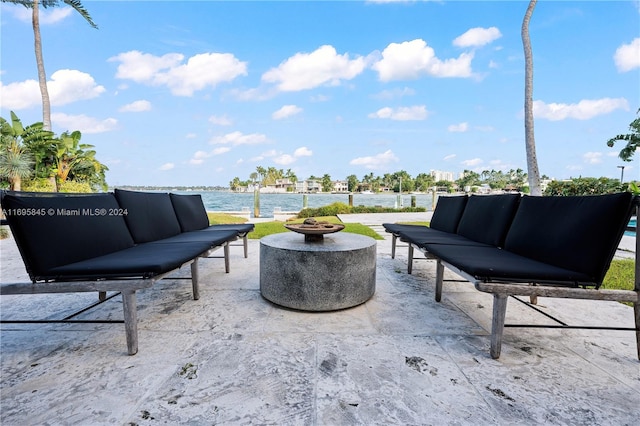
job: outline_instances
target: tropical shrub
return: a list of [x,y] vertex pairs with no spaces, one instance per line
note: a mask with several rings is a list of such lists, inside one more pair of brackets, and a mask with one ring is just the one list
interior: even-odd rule
[[550,182],[543,195],[559,195],[563,196],[586,195],[595,195],[622,192],[627,190],[628,184],[623,184],[617,179],[601,177],[602,178],[575,178],[568,181],[554,181]]

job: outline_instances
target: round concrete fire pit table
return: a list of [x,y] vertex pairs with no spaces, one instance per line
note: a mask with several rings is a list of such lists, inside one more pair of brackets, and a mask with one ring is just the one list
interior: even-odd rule
[[273,303],[290,308],[307,311],[329,311],[349,308],[363,303],[372,297],[375,291],[376,269],[376,241],[369,237],[348,233],[336,233],[327,235],[320,241],[306,242],[304,236],[291,232],[268,235],[260,240],[260,288],[262,296]]

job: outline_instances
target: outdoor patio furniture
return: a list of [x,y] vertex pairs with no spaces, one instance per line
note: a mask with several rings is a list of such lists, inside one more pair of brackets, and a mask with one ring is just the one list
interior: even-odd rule
[[[414,249],[422,251],[427,257],[437,261],[435,299],[441,301],[445,266],[474,284],[479,291],[490,293],[494,295],[490,353],[493,358],[499,358],[508,296],[553,297],[630,302],[634,304],[635,327],[638,355],[640,360],[640,284],[636,275],[635,290],[607,290],[600,287],[631,216],[637,210],[638,198],[626,192],[599,196],[547,197],[521,196],[512,194],[483,196],[457,197],[440,198],[434,213],[432,223],[441,226],[440,219],[444,211],[450,212],[449,232],[431,227],[411,225],[383,224],[386,230],[409,245],[408,273],[411,273]],[[456,214],[451,214],[456,203],[465,207],[456,225]]]
[[199,289],[197,264],[200,257],[206,257],[219,248],[224,248],[225,266],[228,273],[229,243],[238,239],[238,230],[186,230],[190,220],[184,209],[175,211],[170,194],[115,190],[115,193],[81,194],[1,192],[0,201],[31,281],[19,283],[1,283],[0,290],[1,295],[18,294],[90,292],[98,291],[102,300],[108,290],[122,293],[128,353],[132,355],[138,351],[136,291],[148,287],[185,265],[190,265],[193,299],[199,299]]

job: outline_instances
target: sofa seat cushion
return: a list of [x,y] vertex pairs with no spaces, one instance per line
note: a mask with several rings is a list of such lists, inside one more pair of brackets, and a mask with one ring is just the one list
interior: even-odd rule
[[121,208],[126,210],[125,220],[128,227],[134,240],[138,244],[148,242],[170,237],[180,233],[181,229],[168,193],[158,193],[131,191],[116,189],[115,195]]
[[467,245],[468,246],[489,246],[486,244],[472,240],[471,240],[458,234],[451,233],[438,230],[427,227],[419,227],[415,229],[400,230],[398,234],[401,240],[407,242],[414,244],[424,249],[427,245],[432,244]]
[[476,195],[470,196],[467,202],[458,226],[457,233],[470,239],[483,243],[499,247],[503,246],[505,237],[513,219],[521,197],[520,194],[503,194],[499,195]]
[[601,283],[609,266],[632,213],[633,196],[630,192],[614,194],[589,196],[549,196],[545,197],[525,196],[522,200],[506,238],[504,247],[510,251],[530,258],[561,267],[583,272],[593,276]]
[[469,274],[478,280],[486,282],[493,281],[498,281],[532,283],[550,283],[574,287],[580,285],[596,285],[594,278],[586,274],[559,267],[527,258],[499,248],[487,246],[434,245],[427,245],[428,251],[435,256]]
[[[53,268],[114,252],[134,246],[134,241],[125,222],[124,215],[112,193],[100,194],[24,193],[6,193],[2,200],[2,207],[7,213],[7,218],[29,274],[33,280],[39,280]],[[22,212],[30,212],[35,214],[18,214]]]
[[469,197],[465,195],[463,196],[442,196],[438,197],[437,204],[430,222],[430,227],[445,232],[456,233],[466,205]]
[[237,240],[238,232],[231,230],[222,230],[215,232],[208,232],[204,230],[198,231],[184,232],[174,236],[149,243],[150,244],[172,244],[179,243],[202,242],[208,243],[210,248],[218,247],[226,242]]
[[178,242],[180,243],[152,244],[141,244],[124,250],[51,269],[49,279],[72,279],[131,278],[133,277],[149,278],[175,269],[209,250],[210,246],[208,242]]
[[209,226],[209,219],[200,194],[184,194],[186,195],[170,193],[170,198],[177,218],[182,232],[188,232],[203,229]]
[[217,224],[211,225],[208,227],[201,230],[204,231],[212,231],[217,232],[230,230],[235,231],[239,234],[246,234],[253,231],[256,226],[252,223],[239,223],[237,224]]
[[424,228],[428,228],[427,226],[421,225],[404,224],[392,223],[383,223],[382,225],[385,229],[386,232],[396,235],[398,235],[401,231],[410,232]]

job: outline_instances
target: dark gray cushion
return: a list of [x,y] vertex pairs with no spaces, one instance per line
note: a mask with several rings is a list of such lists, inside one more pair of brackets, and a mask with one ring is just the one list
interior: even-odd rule
[[383,223],[382,225],[385,229],[385,231],[392,234],[397,235],[402,231],[411,232],[422,229],[428,229],[428,227],[423,225],[400,224],[394,223]]
[[153,243],[141,244],[127,249],[102,256],[54,268],[49,273],[53,279],[88,279],[126,277],[135,277],[148,278],[174,270],[189,261],[206,252],[209,248],[209,242],[181,242],[170,244],[159,244]]
[[198,230],[196,231],[184,232],[168,238],[148,243],[149,244],[170,244],[182,242],[205,242],[209,244],[209,248],[217,247],[229,241],[237,240],[238,232],[233,230],[220,230],[216,232],[210,232],[206,230]]
[[184,195],[171,193],[170,198],[172,203],[182,232],[186,232],[198,230],[205,228],[209,226],[209,219],[200,194],[192,194]]
[[405,229],[399,231],[398,235],[402,241],[408,242],[416,245],[428,251],[428,246],[432,244],[465,245],[472,246],[485,246],[486,244],[471,240],[461,235],[447,232],[445,232],[427,227],[416,227],[416,229]]
[[505,249],[536,260],[587,274],[596,282],[601,283],[608,268],[631,215],[633,195],[626,193],[592,196],[583,196],[523,197],[505,241]]
[[38,280],[48,275],[52,268],[114,252],[134,246],[134,242],[125,222],[123,213],[113,194],[92,194],[30,193],[15,193],[5,195],[2,200],[2,207],[7,213],[7,218],[28,272],[32,279]]
[[202,230],[205,231],[225,231],[230,230],[235,231],[242,236],[242,235],[253,231],[256,226],[252,223],[239,223],[235,224],[214,224]]
[[136,244],[153,241],[173,236],[180,233],[181,229],[168,193],[158,193],[131,191],[115,189],[115,195],[121,208],[126,209],[127,213],[125,219],[127,225]]
[[457,233],[465,237],[478,242],[500,247],[503,245],[506,234],[512,221],[521,197],[519,194],[503,194],[499,195],[476,195],[470,196],[468,200],[458,226]]
[[583,273],[562,268],[541,262],[492,246],[431,245],[430,252],[435,256],[455,266],[479,280],[487,282],[492,281],[547,283],[561,284],[574,287],[580,285],[596,285],[591,276]]
[[429,226],[434,229],[446,232],[454,233],[457,231],[459,223],[469,197],[465,196],[440,196],[435,209]]

